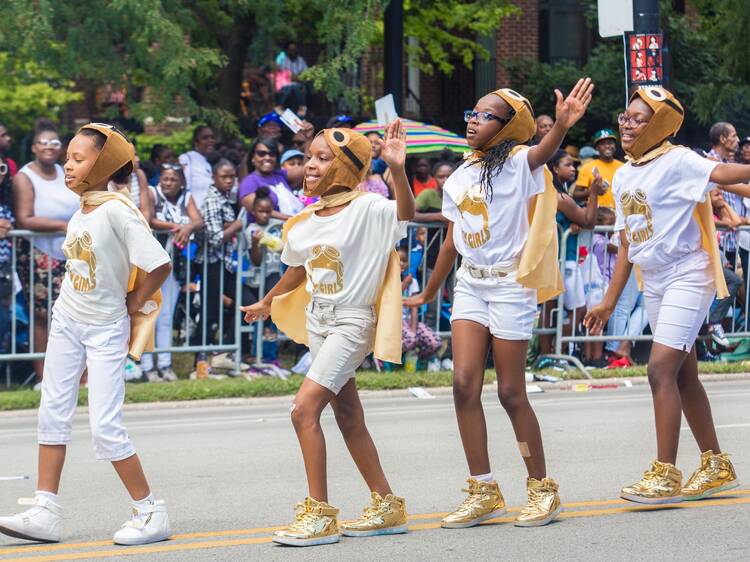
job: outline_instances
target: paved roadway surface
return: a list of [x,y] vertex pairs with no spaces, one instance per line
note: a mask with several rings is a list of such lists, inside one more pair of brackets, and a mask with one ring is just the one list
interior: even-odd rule
[[[78,413],[62,487],[66,542],[58,545],[30,545],[5,537],[0,538],[0,559],[36,560],[322,560],[699,560],[750,561],[750,381],[733,381],[708,384],[721,443],[731,452],[742,482],[738,491],[710,501],[683,503],[674,508],[647,509],[617,499],[618,488],[637,479],[654,453],[651,402],[647,386],[585,392],[553,391],[531,396],[545,435],[549,473],[558,480],[567,511],[559,521],[543,528],[521,529],[510,524],[511,516],[468,530],[439,529],[439,516],[459,503],[466,469],[449,394],[437,390],[434,400],[419,400],[399,392],[371,394],[363,398],[369,423],[394,490],[407,497],[412,532],[398,537],[344,538],[338,545],[301,549],[271,545],[268,533],[291,519],[293,504],[306,494],[302,464],[288,416],[290,398],[215,404],[189,404],[127,409],[126,420],[157,494],[167,499],[175,535],[171,541],[144,547],[115,547],[108,540],[128,515],[128,501],[110,466],[93,460],[85,413]],[[493,467],[512,512],[525,501],[524,471],[507,418],[488,385],[485,395]],[[344,518],[356,515],[369,497],[344,446],[329,411],[323,420],[328,437],[331,502],[341,507]],[[28,474],[35,478],[34,416],[31,412],[0,414],[0,476]],[[33,482],[0,481],[0,510],[13,511],[15,498],[33,491]],[[684,431],[678,464],[688,476],[697,463],[698,451],[688,431]]]

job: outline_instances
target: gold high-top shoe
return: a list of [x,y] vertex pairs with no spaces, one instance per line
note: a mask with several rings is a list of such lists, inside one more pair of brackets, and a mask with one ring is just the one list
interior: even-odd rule
[[683,498],[681,485],[682,479],[682,473],[672,464],[654,460],[649,470],[645,471],[642,479],[638,482],[621,490],[620,497],[630,501],[649,504],[664,504],[681,502]]
[[341,531],[343,535],[359,537],[369,536],[398,534],[407,532],[407,516],[404,498],[388,494],[383,498],[376,492],[371,492],[371,504],[364,509],[361,517],[356,520],[341,523]]
[[521,511],[514,523],[516,526],[525,527],[543,526],[554,520],[561,513],[562,508],[558,492],[558,484],[552,479],[547,477],[541,480],[530,478],[527,479],[527,485],[528,503]]
[[445,517],[440,525],[445,528],[465,528],[477,525],[483,521],[502,515],[506,512],[505,503],[496,481],[488,482],[481,482],[469,477],[467,481],[470,487],[461,490],[469,494],[456,510]]
[[727,453],[714,454],[712,450],[701,453],[701,463],[699,468],[695,470],[682,489],[683,500],[698,500],[703,499],[719,492],[735,488],[739,485],[737,479],[735,470]]
[[303,502],[295,505],[296,512],[295,521],[285,529],[276,532],[273,538],[273,542],[293,546],[312,546],[339,542],[340,536],[337,519],[339,510],[325,502],[315,500],[307,496]]

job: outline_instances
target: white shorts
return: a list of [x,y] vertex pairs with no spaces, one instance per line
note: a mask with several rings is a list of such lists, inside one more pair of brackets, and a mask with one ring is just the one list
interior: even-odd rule
[[577,261],[571,260],[565,261],[564,276],[564,291],[563,300],[565,309],[572,311],[582,307],[586,306],[586,297],[584,289],[583,272]]
[[505,277],[473,278],[464,268],[459,268],[456,277],[451,322],[458,320],[470,320],[489,328],[491,335],[497,338],[511,340],[530,340],[537,311],[537,290],[522,287],[516,280],[514,272]]
[[644,302],[655,342],[686,352],[690,351],[705,320],[716,293],[713,272],[707,256],[703,253],[691,255],[680,261],[656,270],[643,271]]
[[345,384],[353,377],[356,370],[372,350],[375,335],[376,319],[374,306],[334,305],[312,301],[307,308],[307,326],[312,363],[306,376],[337,395]]
[[122,406],[124,401],[125,385],[124,378],[130,331],[130,318],[126,316],[114,323],[105,326],[88,324],[75,321],[57,308],[53,312],[47,347],[41,393],[41,402],[38,415],[38,443],[46,445],[65,445],[72,441],[72,420],[76,410],[80,380],[84,367],[88,367],[88,406],[93,445],[97,459],[115,461],[126,459],[136,453],[122,422]]

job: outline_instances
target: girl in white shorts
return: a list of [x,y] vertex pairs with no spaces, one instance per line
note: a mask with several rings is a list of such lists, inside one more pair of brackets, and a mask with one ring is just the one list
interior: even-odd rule
[[529,101],[510,89],[500,89],[479,99],[473,111],[466,111],[467,143],[475,150],[445,183],[442,213],[449,222],[446,239],[424,293],[405,300],[409,306],[419,306],[433,299],[460,254],[463,260],[457,275],[451,322],[454,368],[453,391],[459,428],[470,472],[468,498],[441,522],[444,528],[471,527],[505,512],[505,503],[490,468],[485,419],[481,399],[487,353],[491,346],[497,374],[499,398],[510,418],[528,473],[527,487],[528,503],[515,520],[517,526],[536,526],[548,524],[562,511],[556,482],[547,476],[540,427],[526,395],[525,378],[526,354],[538,304],[559,294],[562,287],[557,260],[557,240],[555,218],[558,197],[545,164],[559,147],[568,129],[581,118],[591,98],[593,87],[589,79],[580,80],[566,100],[557,90],[557,120],[551,132],[535,147],[524,146],[536,132],[533,112]]
[[[377,450],[367,429],[353,374],[372,349],[378,358],[401,362],[401,297],[400,266],[395,244],[406,235],[407,221],[414,216],[415,205],[405,172],[405,130],[398,119],[387,128],[381,154],[395,178],[396,201],[389,201],[380,195],[355,190],[370,170],[371,144],[364,136],[347,129],[324,129],[311,143],[305,167],[304,190],[308,197],[322,196],[320,201],[286,222],[284,229],[285,244],[281,259],[289,267],[275,287],[257,304],[242,308],[248,322],[271,314],[276,325],[295,341],[308,344],[314,361],[294,400],[291,416],[302,449],[310,495],[299,505],[295,522],[275,535],[274,542],[296,546],[308,546],[338,542],[340,535],[365,536],[407,532],[405,500],[393,494],[379,461]],[[371,491],[371,502],[359,519],[338,525],[338,509],[328,503],[325,442],[320,423],[321,412],[330,403],[350,453]]]
[[169,538],[170,528],[164,502],[155,500],[122,420],[125,364],[129,352],[138,360],[147,340],[153,340],[153,329],[161,299],[159,288],[171,271],[170,258],[152,234],[147,222],[132,202],[123,194],[107,192],[108,181],[119,183],[133,171],[135,149],[121,133],[108,125],[92,123],[81,128],[68,146],[67,161],[64,167],[66,186],[81,196],[81,208],[69,221],[63,249],[68,262],[60,294],[54,305],[43,378],[38,422],[39,468],[37,491],[34,498],[18,500],[20,504],[30,506],[27,511],[10,517],[0,517],[0,531],[11,536],[36,541],[55,542],[60,540],[62,512],[57,494],[77,403],[80,378],[84,368],[88,368],[88,408],[96,459],[110,461],[132,498],[133,517],[114,535],[114,543],[129,545],[151,543]]
[[[729,185],[750,180],[750,165],[722,164],[702,157],[687,148],[673,145],[666,139],[678,132],[685,113],[678,99],[661,87],[647,87],[634,93],[625,113],[619,116],[622,145],[630,160],[616,172],[613,182],[616,216],[615,230],[620,232],[620,245],[615,271],[603,302],[588,314],[585,323],[592,333],[599,333],[612,312],[635,264],[640,269],[646,309],[654,338],[648,365],[648,375],[654,403],[657,443],[657,457],[639,482],[622,489],[621,498],[641,503],[658,504],[700,499],[738,485],[734,469],[727,455],[720,450],[708,399],[698,376],[694,343],[716,293],[720,299],[728,296],[720,261],[708,192],[718,184],[729,190],[742,189]],[[682,412],[702,452],[700,465],[683,486],[681,472],[675,467]]]

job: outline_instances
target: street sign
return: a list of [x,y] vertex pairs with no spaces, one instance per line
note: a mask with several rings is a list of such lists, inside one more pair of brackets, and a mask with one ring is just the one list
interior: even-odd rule
[[633,87],[656,85],[663,85],[663,58],[662,54],[663,42],[663,35],[659,33],[625,33],[627,80],[629,92]]
[[633,31],[634,27],[633,18],[633,0],[598,0],[598,21],[599,33],[601,37],[607,37],[620,36],[627,31]]

